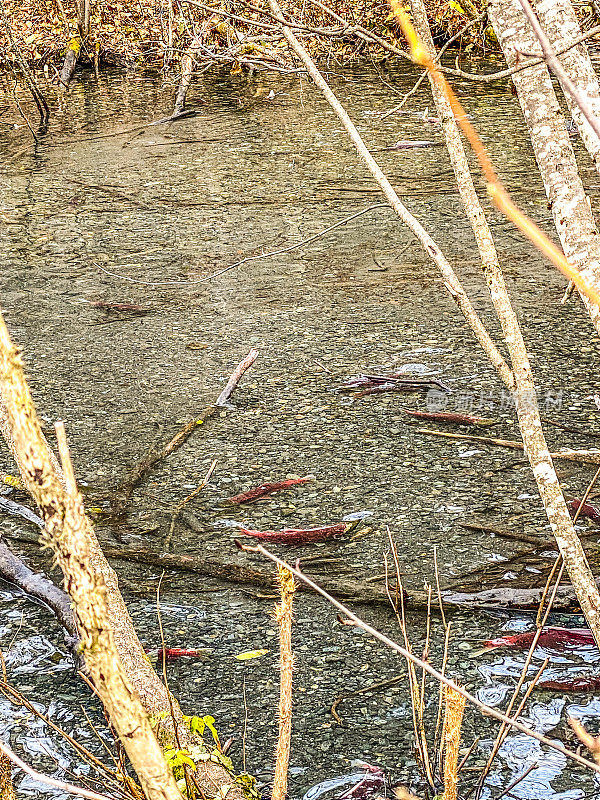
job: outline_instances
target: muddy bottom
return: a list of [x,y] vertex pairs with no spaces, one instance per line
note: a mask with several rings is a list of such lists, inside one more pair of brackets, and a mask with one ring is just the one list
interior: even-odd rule
[[[197,487],[214,459],[218,463],[207,487],[185,507],[196,519],[193,528],[180,517],[171,540],[171,551],[266,568],[264,561],[235,549],[239,528],[319,527],[360,516],[363,527],[326,544],[272,548],[290,558],[313,559],[310,574],[354,578],[382,586],[389,529],[398,547],[403,581],[412,589],[434,580],[434,547],[443,585],[529,585],[540,582],[556,555],[552,547],[531,558],[528,544],[460,526],[467,521],[524,535],[549,533],[530,469],[520,452],[423,433],[443,426],[413,421],[403,409],[460,411],[492,418],[497,423],[474,434],[519,439],[513,406],[422,251],[387,208],[374,188],[325,104],[306,81],[207,75],[194,89],[199,115],[163,127],[147,125],[170,110],[172,91],[153,78],[114,74],[81,78],[37,145],[25,128],[0,128],[2,159],[0,250],[3,314],[24,355],[34,395],[51,439],[54,419],[65,419],[76,469],[104,543],[162,549],[174,508]],[[294,640],[297,668],[290,795],[300,797],[321,781],[351,772],[353,758],[381,764],[392,778],[418,787],[407,682],[355,695],[337,705],[341,726],[329,711],[336,698],[406,672],[404,663],[356,630],[340,625],[332,608],[312,595],[298,596]],[[167,571],[161,585],[168,646],[205,649],[205,658],[180,660],[169,667],[170,685],[188,712],[214,715],[223,740],[234,734],[233,761],[268,783],[275,737],[277,643],[269,587],[233,586],[202,576]],[[529,345],[544,416],[581,433],[546,424],[550,448],[596,446],[600,416],[593,399],[599,341],[576,300],[560,305],[565,283],[493,210],[490,217],[506,276]],[[405,115],[380,118],[397,101],[375,72],[356,68],[331,77],[335,88],[404,200],[444,249],[493,335],[500,336],[443,148],[384,152],[399,139],[441,140],[441,132],[416,116],[432,103],[425,92],[414,95]],[[101,727],[99,713],[70,669],[59,631],[46,614],[6,589],[0,607],[1,640],[11,680],[76,735],[95,741],[78,708],[82,702]],[[515,100],[504,87],[467,87],[461,95],[516,200],[544,225],[549,213]],[[483,640],[532,625],[526,616],[503,618],[463,613],[453,615],[448,671],[490,704],[504,707],[523,665],[523,653],[494,651],[475,658]],[[528,799],[600,797],[596,783],[532,740],[510,735],[481,797],[493,797],[536,763],[511,794]],[[165,441],[216,398],[233,368],[252,346],[261,354],[226,408],[197,432],[135,491],[125,523],[115,526],[105,521],[115,487],[156,442]],[[600,715],[600,697],[534,694],[523,714],[537,730],[564,740],[566,713],[583,717],[592,730]],[[63,767],[77,762],[45,727],[3,704],[2,727],[14,746],[40,767],[63,775],[44,753],[51,748]],[[118,560],[116,565],[144,645],[159,646],[154,594],[162,571]],[[376,371],[441,382],[446,389],[355,398],[339,389],[350,376]],[[552,674],[576,675],[594,667],[597,652],[545,652],[539,647],[531,666],[532,676],[548,655]],[[487,758],[496,728],[469,711],[462,745],[481,737],[464,773],[469,783]],[[226,505],[227,498],[261,483],[310,474],[315,480],[246,507]],[[581,496],[594,471],[590,467],[558,462],[566,495]],[[358,597],[353,606],[393,637],[400,633],[385,605],[361,606]],[[61,794],[18,778],[19,795],[58,798]],[[385,76],[400,92],[408,91],[416,76],[399,68]],[[301,247],[293,246],[360,210],[366,213]],[[423,646],[425,618],[415,613],[410,618],[417,653]],[[440,664],[443,635],[435,620],[432,660]],[[211,279],[230,264],[275,250],[277,255],[246,262]],[[269,651],[259,658],[239,662],[234,656],[257,648]],[[427,695],[434,728],[438,699],[433,684]],[[26,522],[1,520],[7,532],[23,530]],[[135,304],[136,310],[106,308],[107,304]],[[6,454],[0,468],[15,471]]]

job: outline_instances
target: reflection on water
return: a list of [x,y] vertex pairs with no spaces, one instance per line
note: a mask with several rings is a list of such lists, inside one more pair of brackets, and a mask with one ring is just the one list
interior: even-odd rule
[[[170,111],[172,94],[155,78],[108,73],[76,82],[62,111],[54,114],[48,133],[33,146],[26,128],[1,127],[0,256],[3,313],[25,356],[36,401],[46,421],[66,418],[76,469],[92,506],[106,511],[110,493],[129,467],[217,396],[232,368],[252,345],[261,356],[225,411],[155,472],[134,497],[127,526],[117,532],[97,518],[100,537],[160,548],[174,508],[198,485],[214,458],[219,462],[209,485],[187,508],[197,522],[175,528],[175,550],[248,564],[233,546],[237,528],[311,527],[365,518],[371,533],[285,554],[314,560],[310,570],[381,581],[388,525],[397,542],[405,582],[418,588],[433,576],[434,545],[443,582],[477,566],[509,559],[523,544],[460,526],[466,517],[488,518],[494,525],[538,534],[546,525],[529,469],[518,453],[423,438],[401,409],[426,409],[422,395],[347,398],[335,391],[345,377],[374,368],[440,378],[466,410],[498,419],[492,435],[509,439],[518,436],[513,413],[427,258],[387,209],[371,211],[301,248],[243,265],[207,282],[197,282],[245,257],[297,244],[342,219],[381,200],[323,101],[304,82],[264,75],[252,80],[214,73],[194,87],[200,115],[165,127],[146,124]],[[294,798],[338,789],[356,757],[382,766],[394,781],[417,784],[406,683],[379,692],[368,687],[403,670],[396,657],[337,620],[334,611],[312,596],[298,595],[294,643],[297,666],[291,792]],[[210,661],[183,659],[169,666],[169,683],[189,712],[214,715],[223,739],[234,734],[233,760],[241,764],[243,730],[249,770],[269,781],[277,699],[277,642],[269,592],[260,587],[230,588],[204,575],[164,575],[161,607],[167,647],[210,648]],[[464,226],[445,149],[385,151],[399,139],[440,139],[439,129],[414,114],[380,118],[397,101],[373,72],[357,69],[333,76],[333,84],[400,194],[446,250],[493,335],[497,334],[470,234]],[[562,282],[498,214],[490,214],[510,289],[515,295],[541,390],[564,390],[561,421],[593,430],[599,419],[592,397],[596,340],[579,308],[559,306]],[[74,736],[101,751],[79,708],[83,702],[102,736],[108,736],[97,708],[71,671],[60,634],[43,610],[6,590],[0,593],[0,640],[11,681]],[[504,86],[458,86],[507,184],[532,216],[545,221],[548,210],[514,99]],[[511,795],[526,798],[574,798],[599,795],[597,782],[533,741],[511,733],[503,745],[483,796],[491,797],[537,763]],[[462,613],[454,617],[448,671],[494,707],[507,704],[526,656],[496,651],[471,659],[483,640],[498,635],[504,620]],[[20,753],[52,775],[81,764],[60,738],[28,712],[1,701],[0,730]],[[161,646],[154,600],[160,573],[122,562],[118,567],[141,640],[150,649]],[[532,727],[567,739],[566,713],[581,716],[593,731],[600,717],[597,699],[557,697],[538,692],[523,710]],[[224,505],[226,498],[260,483],[314,473],[313,483],[238,510]],[[576,675],[597,668],[596,652],[543,652],[535,652],[529,675],[549,656],[548,676]],[[483,766],[497,730],[490,721],[467,713],[462,746],[482,737],[469,762],[471,769]],[[589,481],[589,472],[574,465],[562,474],[566,491],[579,494]],[[384,607],[363,609],[365,616],[395,637],[399,633]],[[20,777],[19,795],[57,799],[63,795]],[[411,88],[416,75],[403,66],[385,75],[401,93]],[[534,575],[541,559],[499,573],[508,582]],[[95,301],[137,304],[145,314],[111,314]],[[582,446],[581,438],[553,428],[550,446]],[[431,661],[441,664],[443,637],[435,620]],[[335,723],[328,709],[338,697],[364,689],[338,706],[344,726]],[[417,613],[409,620],[420,652],[425,621]],[[432,105],[424,87],[413,97],[414,112]],[[243,664],[234,655],[261,648],[266,655]],[[436,724],[437,692],[430,686],[428,713]],[[522,631],[531,620],[509,620],[503,630]],[[1,520],[6,529],[18,529],[22,521]]]

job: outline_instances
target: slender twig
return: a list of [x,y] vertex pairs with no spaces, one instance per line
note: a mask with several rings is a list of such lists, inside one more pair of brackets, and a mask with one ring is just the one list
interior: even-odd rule
[[244,722],[242,736],[242,772],[246,774],[246,746],[248,723],[248,709],[246,693],[246,675],[244,671],[243,682],[243,690]]
[[[443,687],[441,683],[438,686],[439,695],[438,702],[438,711],[434,736],[434,755],[438,749],[440,731],[440,726],[442,722],[443,702],[444,698]],[[451,625],[450,623],[445,628],[444,647],[441,671],[442,676],[446,674],[446,670],[449,651],[449,643],[450,637]],[[438,758],[441,767],[442,750],[439,747]]]
[[442,622],[445,630],[447,630],[447,623],[445,617],[442,598],[437,557],[437,546],[434,546],[433,550],[434,560],[434,566],[436,586],[438,601]]
[[23,109],[19,100],[17,91],[18,87],[17,79],[15,76],[15,84],[13,88],[13,98],[14,100],[20,115],[24,121],[28,128],[36,146],[38,143],[38,138],[28,118]]
[[77,487],[73,466],[70,455],[70,451],[68,445],[64,423],[61,419],[55,422],[55,430],[61,465],[65,479],[67,492],[72,495],[76,495]]
[[471,745],[461,761],[456,769],[459,775],[461,771],[479,743],[481,737],[477,736],[473,741]]
[[10,47],[16,62],[28,87],[39,112],[42,125],[46,124],[49,118],[49,108],[44,96],[36,83],[31,70],[18,45],[15,39],[8,19],[5,12],[3,2],[0,5],[0,17],[4,26]]
[[338,708],[341,703],[347,700],[362,694],[394,686],[404,679],[406,675],[402,674],[389,679],[377,682],[344,695],[340,695],[333,703],[329,709],[336,722],[340,725],[344,724],[338,712]]
[[499,800],[504,797],[510,794],[515,787],[520,783],[535,769],[539,766],[538,762],[534,762],[519,776],[494,799]]
[[[423,719],[424,703],[416,673],[415,666],[412,662],[407,660],[414,738],[419,757],[420,766],[425,780],[433,791],[435,784],[431,768],[428,746]],[[388,599],[393,609],[402,634],[406,649],[412,653],[412,649],[407,630],[404,597],[404,592],[401,581],[401,574],[396,544],[392,536],[389,526],[387,526],[387,534],[394,562],[396,582],[396,596],[393,601],[390,589],[387,556],[384,555],[385,575],[385,588]],[[428,586],[427,599],[427,617],[429,621],[431,609],[431,590]],[[425,680],[425,672],[422,672],[423,684]]]

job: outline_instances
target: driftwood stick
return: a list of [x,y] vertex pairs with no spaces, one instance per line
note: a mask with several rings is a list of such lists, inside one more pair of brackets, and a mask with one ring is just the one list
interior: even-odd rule
[[582,428],[566,425],[547,417],[541,416],[540,418],[542,422],[566,431],[575,434],[589,438],[600,438],[600,433],[591,432]]
[[236,388],[242,376],[253,364],[258,356],[258,350],[252,349],[236,368],[230,377],[226,386],[217,399],[215,404],[217,407],[224,406],[227,402]]
[[41,528],[44,526],[43,520],[29,508],[21,504],[0,495],[0,510],[4,511],[9,514],[14,516],[18,516],[36,525]]
[[243,374],[252,366],[258,355],[258,351],[253,349],[238,365],[230,377],[226,386],[214,403],[203,410],[200,415],[182,427],[174,437],[163,447],[150,453],[135,466],[118,488],[111,503],[113,514],[117,517],[122,516],[135,489],[154,467],[185,443],[195,429],[212,417],[217,410],[224,405],[236,389]]
[[[445,604],[467,608],[508,608],[537,610],[544,595],[544,587],[526,588],[499,587],[475,592],[442,591],[442,599]],[[578,603],[574,589],[569,585],[561,585],[558,589],[553,604],[553,610],[569,610],[577,607]],[[600,581],[595,581],[597,587]]]
[[[221,559],[187,554],[175,554],[135,547],[117,547],[107,544],[102,544],[102,551],[106,557],[117,560],[130,561],[162,569],[193,573],[239,584],[252,585],[270,589],[275,589],[273,572],[269,570],[259,569],[243,564],[238,564],[225,557]],[[323,578],[324,584],[337,596],[369,604],[389,604],[385,589],[363,581],[336,577]],[[412,608],[427,608],[427,601],[425,592],[405,590]],[[32,544],[38,544],[38,538],[35,534],[7,532],[3,536],[12,540]],[[298,586],[298,590],[305,591],[306,587]]]
[[59,92],[66,93],[76,68],[81,48],[81,41],[78,37],[74,37],[69,40],[67,47],[65,56],[59,76]]
[[544,546],[552,547],[556,544],[554,540],[549,539],[539,536],[505,530],[484,523],[470,522],[458,522],[459,527],[469,530],[491,533],[495,536],[521,542],[533,544],[539,547]]
[[[48,785],[61,791],[66,792],[77,797],[83,797],[89,800],[111,800],[107,795],[100,794],[94,791],[58,780],[55,778],[36,771],[26,763],[19,758],[9,747],[0,740],[0,750],[2,754],[2,762],[4,775],[6,771],[6,759],[14,763],[17,767],[30,776],[37,782]],[[0,788],[3,788],[2,800],[16,800],[16,796],[10,785],[5,794],[5,787],[0,782]],[[3,781],[7,780],[3,775]]]
[[480,442],[486,444],[509,448],[523,451],[523,443],[516,440],[508,440],[497,438],[480,436],[472,434],[463,434],[424,428],[417,428],[416,432],[422,434],[454,439]]
[[[415,431],[422,434],[454,439],[464,440],[478,442],[484,444],[519,450],[523,451],[524,448],[523,443],[515,440],[507,440],[489,437],[485,437],[469,434],[462,434],[423,428],[419,428]],[[552,459],[559,459],[573,461],[580,463],[592,464],[596,465],[600,464],[600,450],[595,449],[587,450],[577,450],[565,448],[565,449],[555,452],[549,454]]]
[[459,413],[447,412],[430,412],[401,408],[400,410],[404,413],[419,419],[469,426],[489,426],[497,424],[498,420]]

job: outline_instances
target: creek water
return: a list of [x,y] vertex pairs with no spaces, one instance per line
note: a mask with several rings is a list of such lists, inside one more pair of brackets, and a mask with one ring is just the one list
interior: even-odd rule
[[[519,533],[549,533],[530,470],[520,452],[423,434],[402,409],[466,411],[498,420],[482,435],[518,439],[514,409],[424,253],[387,208],[376,208],[297,249],[292,246],[382,200],[324,101],[303,77],[206,75],[195,84],[190,100],[198,115],[166,125],[149,124],[170,112],[173,91],[155,76],[112,73],[79,76],[36,144],[20,118],[0,118],[2,312],[24,354],[33,394],[51,438],[52,420],[65,419],[77,473],[103,542],[161,549],[174,507],[198,486],[214,458],[218,464],[206,489],[186,507],[197,518],[193,529],[180,519],[171,544],[173,552],[207,554],[233,564],[266,565],[234,548],[239,525],[261,529],[320,526],[358,515],[369,528],[330,543],[273,549],[292,558],[312,559],[311,573],[382,582],[389,530],[396,541],[404,582],[414,589],[434,580],[434,547],[442,584],[474,582],[495,580],[495,586],[539,580],[557,555],[551,545],[540,556],[512,559],[528,545],[460,526],[474,519]],[[354,758],[381,765],[391,778],[419,789],[406,680],[382,690],[367,687],[407,671],[403,662],[365,635],[339,623],[334,608],[312,595],[298,595],[294,639],[296,666],[290,796],[336,797]],[[276,731],[277,638],[269,589],[169,571],[161,580],[166,645],[202,649],[203,658],[181,659],[168,667],[170,686],[187,712],[214,715],[222,740],[234,735],[233,760],[268,784]],[[443,248],[493,335],[500,339],[471,234],[463,220],[445,148],[386,150],[400,140],[442,140],[440,129],[420,116],[432,102],[422,88],[400,113],[381,119],[417,78],[411,66],[331,69],[331,83],[405,202]],[[577,300],[560,305],[565,283],[495,210],[489,215],[508,283],[531,353],[544,416],[587,433],[587,437],[549,425],[550,447],[587,447],[600,430],[594,396],[598,341]],[[6,585],[0,594],[0,635],[10,681],[65,730],[97,751],[99,742],[82,713],[83,705],[101,737],[109,740],[100,712],[73,671],[58,627],[46,611]],[[464,84],[456,86],[510,191],[527,212],[549,230],[547,204],[516,102],[505,84]],[[524,662],[524,653],[498,650],[474,657],[484,639],[532,627],[533,617],[454,613],[447,671],[490,704],[504,709]],[[599,781],[520,733],[507,736],[481,797],[492,798],[532,766],[511,797],[564,799],[600,797]],[[215,399],[234,366],[252,346],[261,353],[227,407],[157,469],[134,494],[126,524],[105,523],[111,494],[132,465]],[[57,777],[83,768],[73,751],[46,725],[3,699],[0,732],[27,760]],[[524,707],[523,719],[552,738],[567,740],[566,714],[581,717],[593,732],[600,723],[600,696],[535,693]],[[140,638],[149,649],[160,645],[155,598],[161,570],[115,561]],[[338,391],[345,378],[376,369],[441,380],[451,393],[382,394],[359,399]],[[581,674],[599,665],[596,651],[536,650],[530,675],[549,657],[549,677]],[[462,743],[481,737],[463,773],[468,787],[488,756],[497,728],[468,709]],[[227,497],[264,482],[309,474],[314,481],[249,506],[226,506]],[[566,495],[581,496],[592,474],[591,467],[558,464]],[[400,636],[395,619],[385,606],[352,605],[389,635]],[[19,776],[19,797],[63,798],[62,793]],[[410,611],[408,623],[417,653],[424,645],[425,616]],[[444,630],[433,617],[431,660],[440,665]],[[208,276],[238,261],[277,250],[277,255],[245,263],[210,280]],[[596,200],[599,181],[581,154],[581,169]],[[425,694],[433,727],[439,698],[433,683]],[[134,303],[146,313],[106,310],[99,303]],[[342,726],[329,713],[336,698],[362,690],[339,704]],[[50,570],[35,548],[21,547],[33,564]],[[0,525],[10,535],[28,524],[8,517]],[[250,650],[268,650],[263,656],[242,662],[234,657]],[[497,63],[472,63],[474,69],[494,70]],[[15,471],[6,454],[0,467]]]

